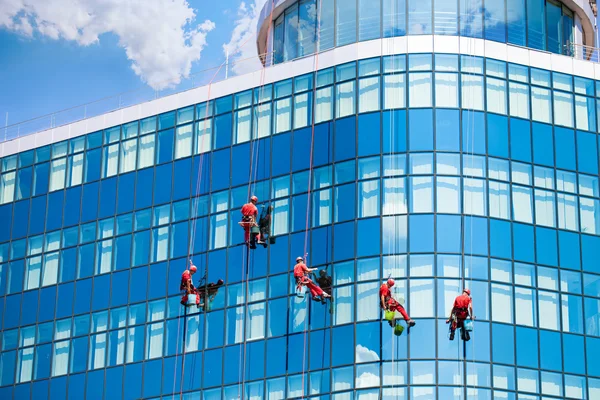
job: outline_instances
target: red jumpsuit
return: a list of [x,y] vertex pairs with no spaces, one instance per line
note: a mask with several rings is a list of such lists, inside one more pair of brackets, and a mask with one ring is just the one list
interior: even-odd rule
[[[183,295],[181,299],[181,304],[186,306],[188,299],[188,294],[196,294],[196,305],[198,306],[200,303],[200,297],[198,292],[196,288],[194,287],[191,274],[187,269],[182,273],[180,286],[180,290],[185,290],[186,294]],[[190,291],[188,292],[187,288],[187,284],[188,280],[190,283]]]
[[[249,202],[244,205],[241,210],[242,216],[242,222],[248,222],[243,225],[244,233],[244,241],[249,243],[250,237],[250,231],[252,227],[256,223],[258,215],[258,209],[253,203]],[[257,235],[256,240],[260,242],[260,235]]]
[[307,286],[310,291],[313,298],[317,296],[322,296],[324,292],[320,287],[313,283],[313,281],[309,278],[305,274],[309,272],[307,266],[303,263],[299,263],[294,266],[294,276],[298,285],[303,285]]
[[455,298],[453,306],[452,315],[453,313],[456,319],[452,320],[451,330],[454,331],[458,328],[462,328],[464,322],[469,315],[469,308],[471,307],[472,301],[470,297],[465,292]]
[[380,288],[379,293],[380,300],[382,296],[384,296],[385,302],[388,306],[390,311],[397,311],[401,314],[405,321],[409,321],[410,318],[403,306],[396,301],[392,296],[388,286],[385,282]]

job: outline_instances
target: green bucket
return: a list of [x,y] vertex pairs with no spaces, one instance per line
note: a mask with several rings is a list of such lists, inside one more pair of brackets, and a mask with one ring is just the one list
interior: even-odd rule
[[385,311],[384,318],[389,321],[392,321],[394,319],[395,315],[395,311]]
[[402,335],[404,328],[402,325],[398,324],[397,324],[394,329],[394,333],[397,337],[398,336]]

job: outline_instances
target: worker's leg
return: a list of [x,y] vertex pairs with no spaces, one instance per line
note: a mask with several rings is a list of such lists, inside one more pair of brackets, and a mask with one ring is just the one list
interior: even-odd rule
[[307,281],[306,285],[310,291],[313,298],[318,296],[322,296],[323,294],[323,292],[321,288],[315,284],[310,280]]
[[396,304],[394,308],[390,307],[393,311],[397,311],[401,314],[405,321],[409,321],[410,319],[410,318],[403,306],[399,304]]

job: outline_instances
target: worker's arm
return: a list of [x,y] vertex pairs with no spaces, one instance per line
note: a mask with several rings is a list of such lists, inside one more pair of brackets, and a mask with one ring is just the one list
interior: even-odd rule
[[186,289],[188,294],[192,293],[191,292],[191,279],[187,279],[189,280],[186,280]]
[[472,300],[469,304],[469,314],[471,318],[471,319],[475,319],[473,311],[473,309]]
[[385,296],[383,295],[381,295],[381,301],[382,309],[383,307],[386,311],[387,309],[387,305],[385,301]]

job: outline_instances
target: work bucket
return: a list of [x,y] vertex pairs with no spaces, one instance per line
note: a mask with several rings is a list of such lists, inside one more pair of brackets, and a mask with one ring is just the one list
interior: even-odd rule
[[195,306],[196,304],[196,295],[194,294],[189,294],[188,297],[187,301],[186,306]]
[[402,325],[398,324],[397,324],[394,329],[394,333],[396,336],[400,336],[403,332],[404,328]]
[[386,320],[391,321],[394,319],[395,315],[395,311],[385,311],[384,316]]
[[464,321],[463,324],[465,331],[473,331],[473,321],[470,319],[468,319]]
[[276,237],[272,236],[269,236],[269,244],[275,244],[276,242]]

